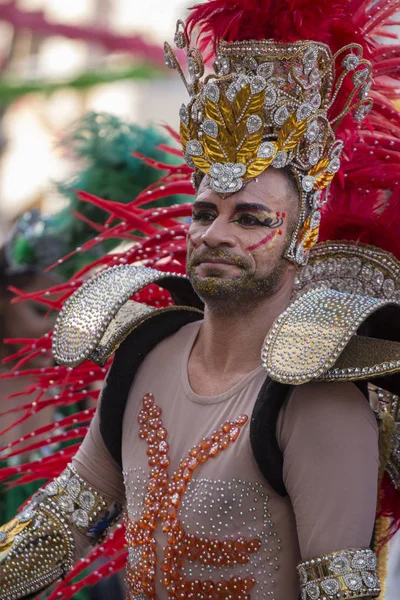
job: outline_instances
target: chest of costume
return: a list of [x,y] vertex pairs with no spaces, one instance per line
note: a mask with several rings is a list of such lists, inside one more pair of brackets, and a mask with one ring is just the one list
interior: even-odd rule
[[[100,413],[100,429],[105,445],[117,463],[125,468],[128,502],[128,539],[130,546],[130,590],[138,598],[245,598],[296,599],[295,566],[299,559],[293,515],[288,506],[280,514],[278,504],[268,493],[267,513],[251,531],[247,518],[228,520],[217,492],[224,491],[226,502],[233,507],[236,501],[235,485],[261,483],[268,491],[267,481],[278,494],[286,494],[281,475],[282,455],[276,443],[274,425],[289,387],[312,381],[375,381],[379,376],[390,393],[398,389],[389,377],[400,369],[400,347],[388,332],[376,331],[386,313],[398,305],[397,297],[347,292],[342,281],[327,288],[325,279],[320,286],[303,291],[277,319],[266,338],[262,350],[261,361],[270,378],[243,411],[230,404],[228,416],[220,414],[211,424],[204,416],[205,410],[182,428],[181,417],[186,411],[171,405],[171,397],[163,389],[177,365],[170,354],[164,358],[169,367],[161,373],[154,370],[143,389],[138,391],[136,374],[146,356],[163,340],[185,325],[201,318],[199,310],[180,306],[157,310],[129,300],[132,294],[151,282],[176,283],[172,275],[128,265],[100,274],[75,294],[60,317],[53,341],[55,358],[64,365],[73,366],[88,358],[101,365],[118,348],[102,394]],[[250,561],[263,550],[261,535],[268,518],[272,529],[276,528],[277,549],[286,558],[271,571],[273,547],[267,548],[260,570]],[[395,455],[397,439],[394,435],[383,465],[398,490],[398,460]],[[388,441],[399,417],[391,398],[388,404],[383,403],[382,420]],[[97,297],[109,289],[116,276],[122,286],[117,298],[106,293],[107,306],[91,303],[82,305],[81,296]],[[138,423],[138,410],[162,409],[160,415],[148,417],[150,423]],[[136,415],[129,414],[129,390],[134,379],[136,397]],[[331,255],[329,244],[318,249],[315,275],[321,271],[318,261]],[[154,446],[159,428],[166,431],[164,453]],[[358,249],[335,245],[335,253],[355,253]],[[153,404],[147,407],[138,405],[150,393],[154,393]],[[216,578],[200,579],[200,574],[207,577],[206,568],[215,568]],[[246,456],[256,474],[243,469],[242,459]],[[235,420],[244,415],[251,418],[252,428]],[[244,438],[247,442],[246,452],[235,453]],[[92,328],[94,305],[100,323]],[[150,427],[150,438],[140,429],[143,425]],[[303,353],[304,339],[312,352]],[[242,487],[240,494],[249,496],[249,488]],[[225,437],[213,439],[219,433],[229,437],[225,448]],[[225,533],[221,540],[214,532],[218,529]],[[273,440],[265,452],[265,438]],[[201,499],[203,492],[208,500],[207,506]],[[364,258],[372,261],[368,248]],[[153,389],[155,382],[161,383],[161,388]],[[280,596],[275,595],[277,579]],[[200,447],[202,442],[210,444],[209,448]],[[208,482],[213,492],[206,493]],[[197,468],[190,469],[186,459]],[[209,466],[218,464],[218,472]],[[175,489],[178,482],[183,491]],[[236,523],[235,533],[230,529]]]
[[[136,381],[126,407],[123,431],[123,465],[127,499],[128,584],[132,598],[217,598],[297,600],[298,590],[295,566],[298,559],[293,549],[297,544],[293,519],[288,499],[279,497],[266,483],[256,464],[251,447],[249,419],[263,375],[255,376],[245,389],[221,402],[203,404],[190,401],[179,381],[179,372],[162,385],[163,368],[153,382],[142,373],[146,371],[146,362]],[[286,570],[292,574],[286,583],[281,582]],[[291,551],[285,556],[284,549],[290,547]],[[146,388],[155,392],[143,393]]]

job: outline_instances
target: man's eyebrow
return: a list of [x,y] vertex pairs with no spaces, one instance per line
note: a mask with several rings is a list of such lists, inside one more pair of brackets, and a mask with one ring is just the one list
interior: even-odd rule
[[[273,211],[267,206],[263,204],[255,203],[237,203],[234,208],[234,212],[244,211],[263,212],[267,212],[272,213]],[[215,203],[207,201],[196,200],[193,204],[193,208],[205,208],[215,210],[217,209],[217,205]]]
[[200,201],[196,200],[193,204],[193,208],[200,208],[217,209],[217,205],[215,203],[204,201]]
[[239,203],[235,205],[235,211],[248,211],[259,212],[259,211],[272,213],[273,211],[267,206],[263,204],[253,203]]

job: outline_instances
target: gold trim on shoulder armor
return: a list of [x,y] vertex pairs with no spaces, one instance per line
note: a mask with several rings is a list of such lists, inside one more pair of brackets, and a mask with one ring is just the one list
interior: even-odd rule
[[66,302],[58,317],[54,330],[52,351],[55,360],[60,364],[73,367],[90,358],[105,335],[105,345],[112,339],[116,340],[116,332],[120,331],[123,337],[127,328],[145,318],[156,309],[140,303],[134,302],[123,308],[133,295],[151,283],[160,283],[167,278],[185,279],[184,276],[149,268],[130,265],[119,265],[105,270],[96,275],[83,284]]
[[301,600],[316,600],[320,598],[334,598],[338,600],[343,600],[361,598],[374,598],[380,595],[380,584],[376,573],[377,561],[375,554],[369,549],[349,549],[314,558],[300,564],[298,570],[301,586]]
[[180,306],[172,306],[158,309],[139,303],[132,301],[128,301],[119,311],[106,330],[98,345],[90,356],[90,360],[102,366],[106,363],[107,359],[114,353],[127,336],[143,323],[148,320],[163,313],[169,313],[186,311],[192,313],[198,313],[201,317],[204,313],[200,310],[192,307]]
[[369,379],[398,372],[400,369],[400,343],[391,341],[354,335],[340,355],[334,366],[326,371],[319,379],[326,381],[343,381]]
[[390,478],[395,489],[400,491],[400,396],[387,391],[372,384],[369,384],[369,395],[371,407],[378,416],[383,425],[380,428],[380,444],[385,446],[383,449],[387,462],[381,460],[381,468],[387,471]]

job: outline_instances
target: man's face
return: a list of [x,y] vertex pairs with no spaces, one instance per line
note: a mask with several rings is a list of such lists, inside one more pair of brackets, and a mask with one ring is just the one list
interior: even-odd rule
[[207,305],[212,306],[233,304],[236,308],[276,292],[286,271],[291,267],[283,257],[298,213],[298,196],[284,172],[269,168],[256,179],[251,181],[238,192],[227,197],[221,197],[208,186],[208,177],[203,180],[193,207],[193,219],[188,231],[187,272],[194,288]]

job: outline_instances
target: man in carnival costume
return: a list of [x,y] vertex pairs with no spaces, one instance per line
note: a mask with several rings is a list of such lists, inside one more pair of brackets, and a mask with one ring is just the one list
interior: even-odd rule
[[[400,264],[390,252],[397,255],[399,118],[390,100],[397,96],[393,81],[398,65],[398,46],[381,46],[376,39],[398,7],[398,2],[335,1],[318,8],[304,0],[280,2],[211,0],[194,8],[186,24],[178,23],[174,43],[187,54],[189,77],[187,81],[171,46],[165,44],[166,64],[180,73],[191,99],[180,110],[180,137],[188,169],[171,170],[169,193],[192,170],[196,197],[187,237],[187,279],[177,274],[184,227],[175,220],[184,214],[178,206],[157,211],[124,213],[125,232],[142,228],[150,237],[125,253],[123,264],[99,273],[76,291],[64,305],[53,335],[53,353],[59,364],[80,369],[86,360],[102,365],[116,352],[90,430],[70,465],[38,494],[0,533],[1,597],[8,600],[29,596],[67,573],[81,552],[101,541],[126,504],[127,586],[130,600],[160,599],[317,600],[379,597],[383,583],[388,516],[394,531],[398,525],[399,451],[397,408],[400,362],[398,321]],[[168,291],[176,306],[159,308],[161,301],[151,302],[155,282]],[[205,76],[201,50],[207,54],[214,53],[213,72]],[[61,585],[51,597],[71,597],[73,589]],[[190,44],[196,32],[198,49]]]

